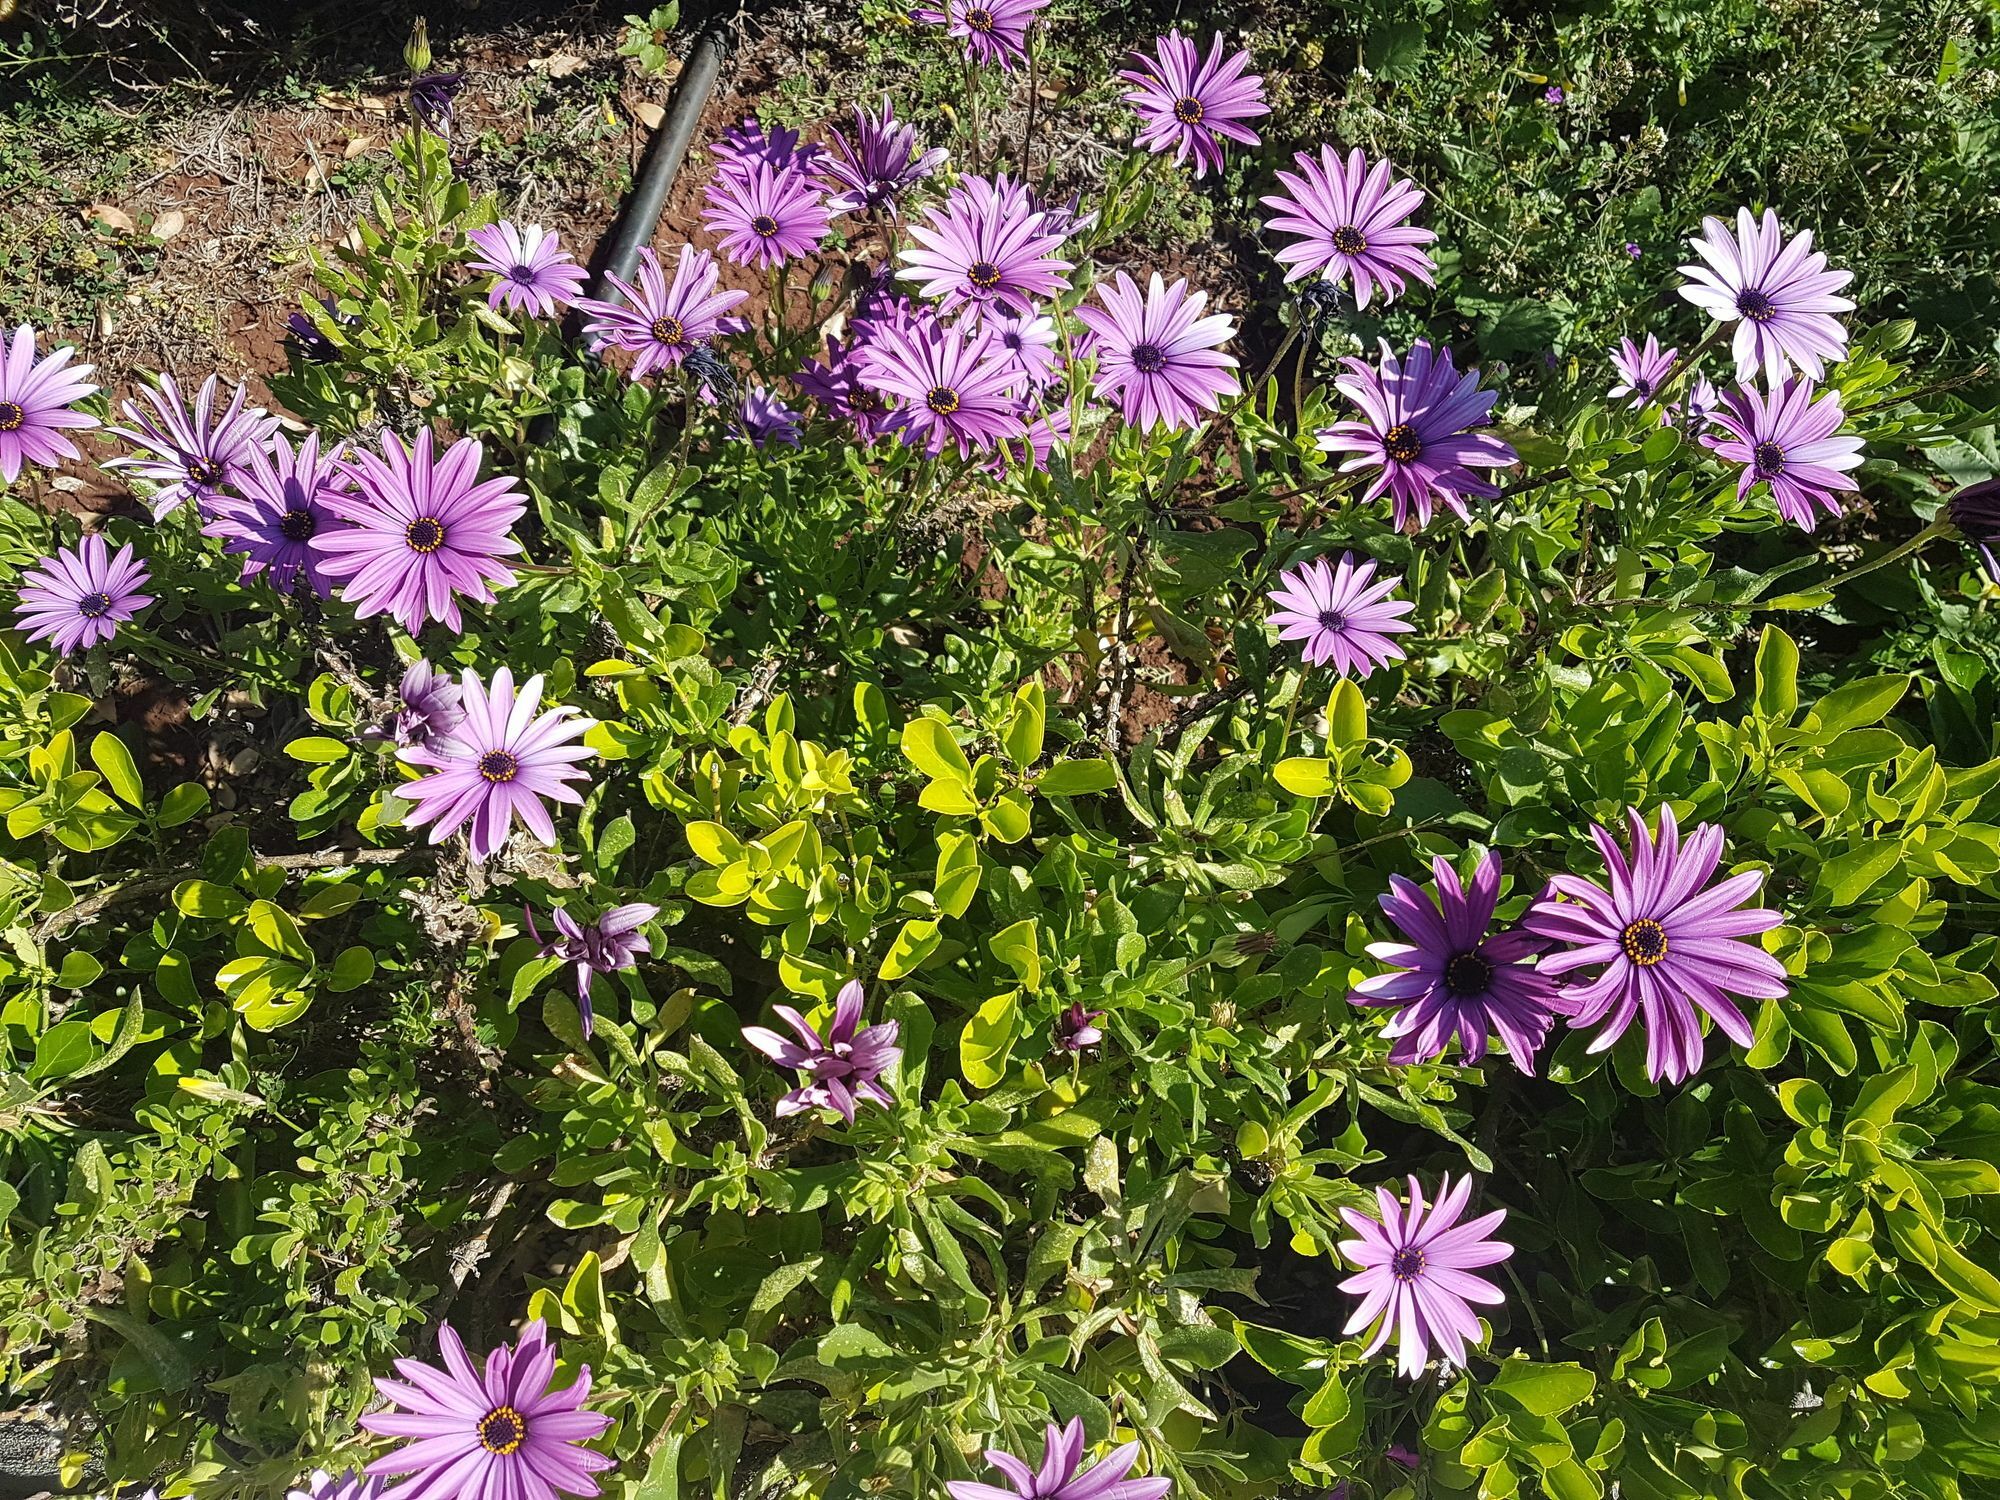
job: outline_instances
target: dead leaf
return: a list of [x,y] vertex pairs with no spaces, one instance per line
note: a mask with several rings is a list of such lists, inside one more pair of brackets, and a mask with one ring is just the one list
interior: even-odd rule
[[350,162],[367,151],[376,143],[377,137],[372,134],[359,134],[348,140],[343,152],[343,159]]
[[177,209],[171,209],[155,217],[150,231],[152,236],[156,241],[164,242],[172,239],[184,230],[187,222],[185,214]]
[[665,111],[663,107],[650,101],[642,101],[631,105],[631,113],[638,122],[649,130],[657,130],[664,120]]
[[93,221],[117,233],[130,234],[136,232],[136,224],[129,214],[113,205],[95,202],[86,209],[83,216],[87,223]]
[[534,59],[529,64],[530,70],[543,73],[551,79],[562,79],[583,70],[587,65],[584,59],[573,54],[559,53],[546,58]]

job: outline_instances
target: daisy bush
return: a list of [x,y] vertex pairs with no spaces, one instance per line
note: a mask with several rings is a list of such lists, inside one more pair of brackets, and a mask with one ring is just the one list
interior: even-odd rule
[[[1304,137],[1227,30],[1143,26],[1097,82],[1130,116],[1101,176],[993,125],[1032,93],[1061,10],[953,2],[903,18],[965,92],[950,112],[890,92],[697,140],[691,190],[628,275],[456,175],[448,68],[424,55],[394,170],[290,320],[289,368],[270,377],[92,368],[74,331],[14,323],[0,354],[0,692],[0,1384],[82,1489],[172,1497],[457,1500],[904,1495],[979,1500],[1348,1497],[1959,1500],[1993,1493],[2000,1467],[1999,905],[2000,462],[1979,376],[1903,359],[1913,330],[1869,294],[1893,268],[1836,263],[1780,191],[1689,216],[1685,261],[1572,382],[1523,386],[1467,336],[1452,215],[1420,167],[1433,143]],[[1138,233],[1164,184],[1233,215],[1253,279],[1226,283]]]

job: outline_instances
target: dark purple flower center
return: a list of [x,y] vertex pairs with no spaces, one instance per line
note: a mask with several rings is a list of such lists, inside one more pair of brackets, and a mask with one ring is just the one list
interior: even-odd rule
[[1650,398],[1653,390],[1652,382],[1643,376],[1634,376],[1631,382],[1631,388],[1633,393],[1643,398]]
[[965,11],[964,20],[968,29],[984,34],[993,32],[996,24],[995,18],[989,10],[982,8],[973,8]]
[[0,401],[0,432],[9,432],[17,430],[24,425],[26,414],[22,405],[8,401]]
[[1413,462],[1423,454],[1424,446],[1414,427],[1407,423],[1398,423],[1390,428],[1383,438],[1383,445],[1387,457],[1398,462]]
[[1670,949],[1666,929],[1654,919],[1638,919],[1626,926],[1620,935],[1620,944],[1623,952],[1632,962],[1643,967],[1649,967],[1663,961]]
[[1177,121],[1184,125],[1198,125],[1204,120],[1204,106],[1201,100],[1191,95],[1182,97],[1175,102],[1173,112]]
[[446,531],[440,520],[429,517],[420,517],[409,522],[405,529],[406,542],[412,550],[427,555],[440,549],[445,541]]
[[1327,608],[1321,610],[1317,617],[1317,622],[1321,629],[1336,632],[1344,629],[1347,623],[1343,614],[1338,610]]
[[502,784],[513,781],[520,769],[520,761],[513,753],[503,750],[494,750],[483,754],[478,761],[478,770],[481,777],[489,783]]
[[677,346],[686,342],[686,333],[681,320],[668,316],[661,316],[653,321],[650,326],[650,333],[660,343],[671,346]]
[[114,601],[109,593],[100,591],[84,595],[77,602],[78,614],[87,619],[100,619],[111,611]]
[[1737,307],[1740,314],[1753,322],[1761,324],[1769,321],[1776,316],[1777,310],[1771,297],[1762,290],[1751,288],[1740,291],[1737,298]]
[[1757,473],[1766,477],[1772,477],[1783,473],[1785,461],[1784,449],[1775,442],[1766,441],[1756,445],[1753,451],[1753,461]]
[[951,416],[959,410],[961,403],[959,394],[951,387],[941,385],[930,388],[925,399],[926,405],[931,412],[939,416]]
[[864,389],[857,389],[848,399],[848,406],[852,411],[867,414],[871,414],[881,410],[881,400],[874,392]]
[[1422,1250],[1412,1247],[1404,1247],[1393,1252],[1389,1264],[1392,1277],[1397,1281],[1407,1283],[1415,1280],[1426,1268],[1426,1258]]
[[480,1444],[488,1452],[500,1455],[511,1455],[521,1448],[527,1435],[527,1424],[522,1414],[512,1407],[503,1405],[488,1412],[479,1421],[476,1429]]
[[211,458],[192,458],[186,463],[185,471],[188,481],[196,485],[207,486],[219,485],[224,477],[224,465],[218,460]]
[[316,532],[316,518],[310,510],[292,509],[286,511],[279,522],[279,531],[285,539],[295,542],[300,542],[310,539]]
[[751,219],[751,227],[756,234],[764,238],[770,238],[775,236],[779,230],[778,222],[770,215],[758,214]]
[[1165,351],[1156,344],[1146,342],[1135,345],[1131,351],[1131,362],[1141,374],[1157,374],[1164,368],[1166,361]]
[[1335,251],[1348,256],[1356,256],[1365,252],[1369,246],[1365,236],[1358,227],[1351,225],[1342,225],[1334,229],[1329,237]]
[[1002,278],[1000,268],[991,261],[977,260],[969,268],[967,274],[968,279],[975,288],[984,291],[989,291],[997,287]]
[[1466,951],[1453,955],[1445,964],[1443,972],[1447,989],[1454,995],[1469,996],[1484,994],[1490,986],[1494,975],[1493,964],[1476,951]]
[[507,278],[520,283],[530,283],[535,279],[536,273],[534,268],[524,263],[517,263],[509,268],[506,273]]

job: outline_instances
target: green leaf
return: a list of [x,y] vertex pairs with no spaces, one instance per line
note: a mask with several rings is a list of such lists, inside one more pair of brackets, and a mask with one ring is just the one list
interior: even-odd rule
[[1856,904],[1875,883],[1894,869],[1903,858],[1903,845],[1900,839],[1871,839],[1823,864],[1818,871],[1814,884],[1813,896],[1815,904],[1846,907]]
[[994,1088],[1005,1078],[1009,1056],[1020,1022],[1020,991],[1014,990],[987,999],[966,1023],[960,1037],[960,1065],[962,1076],[974,1087],[982,1090]]
[[906,922],[892,941],[879,969],[880,976],[885,979],[901,978],[916,970],[937,948],[941,941],[936,920],[913,919]]
[[1116,784],[1116,774],[1110,762],[1102,758],[1080,758],[1059,761],[1047,768],[1035,780],[1035,791],[1046,797],[1087,795],[1108,790]]
[[1595,1388],[1596,1378],[1594,1373],[1576,1364],[1538,1364],[1525,1359],[1511,1358],[1501,1362],[1498,1373],[1486,1388],[1492,1393],[1503,1396],[1536,1416],[1549,1417],[1565,1412],[1587,1400]]
[[326,987],[333,992],[348,992],[369,981],[374,975],[376,963],[372,950],[364,945],[355,945],[342,950],[336,957],[326,980]]
[[1356,683],[1350,678],[1340,677],[1327,699],[1326,714],[1329,726],[1327,742],[1329,751],[1361,745],[1366,741],[1368,721],[1365,701]]
[[920,770],[935,780],[963,783],[969,780],[971,772],[969,763],[953,738],[949,726],[941,720],[926,715],[910,720],[904,727],[901,739],[902,752]]
[[1041,682],[1036,678],[1024,684],[1016,691],[1014,711],[1002,737],[1002,746],[1011,761],[1019,768],[1026,769],[1040,757],[1044,741],[1046,722],[1045,694]]
[[86,1067],[95,1055],[96,1045],[87,1022],[66,1019],[52,1027],[37,1040],[33,1061],[26,1072],[30,1080],[51,1080],[64,1078]]
[[1274,778],[1282,788],[1296,796],[1314,798],[1331,796],[1336,788],[1330,760],[1314,757],[1294,757],[1279,761],[1273,771]]
[[173,787],[163,798],[158,815],[158,821],[161,827],[175,827],[193,820],[207,810],[210,800],[207,790],[200,783],[184,782]]
[[94,954],[80,950],[73,950],[65,955],[63,962],[54,982],[57,988],[75,990],[84,989],[104,973],[104,965]]
[[1789,636],[1775,625],[1766,625],[1755,660],[1755,712],[1759,718],[1773,723],[1788,724],[1797,706],[1797,674],[1799,663],[1799,649]]
[[145,803],[143,784],[138,768],[128,747],[116,735],[101,731],[93,739],[90,752],[92,761],[102,775],[109,789],[121,800],[135,809],[142,809]]
[[744,857],[745,846],[730,830],[720,823],[711,821],[697,821],[685,825],[684,835],[696,856],[712,867],[726,866]]
[[992,936],[988,942],[990,952],[1013,971],[1024,988],[1031,992],[1040,987],[1042,967],[1038,941],[1039,929],[1037,918],[1025,918],[1010,925]]
[[2000,1277],[1976,1263],[1956,1248],[1939,1239],[1936,1243],[1936,1260],[1931,1269],[1941,1283],[1960,1300],[1987,1313],[2000,1313]]
[[284,752],[288,757],[305,763],[316,764],[333,763],[346,758],[351,752],[348,745],[338,740],[323,736],[308,736],[292,740],[284,748]]
[[241,914],[248,905],[246,898],[232,888],[197,879],[184,882],[176,887],[172,895],[173,905],[184,915],[203,918],[233,918]]
[[1820,731],[1831,733],[1878,724],[1907,693],[1913,679],[1906,674],[1886,674],[1846,684],[1828,693],[1811,706],[1810,714]]

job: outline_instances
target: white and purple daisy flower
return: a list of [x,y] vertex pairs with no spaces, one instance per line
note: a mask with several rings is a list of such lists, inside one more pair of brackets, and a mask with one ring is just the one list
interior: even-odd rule
[[1500,1038],[1514,1067],[1529,1075],[1560,1007],[1555,980],[1539,973],[1531,961],[1547,944],[1520,929],[1488,933],[1500,895],[1501,865],[1494,853],[1483,853],[1469,885],[1462,883],[1450,861],[1440,854],[1432,860],[1436,896],[1427,896],[1416,883],[1394,873],[1378,903],[1406,941],[1368,944],[1368,955],[1397,968],[1359,982],[1347,997],[1355,1005],[1396,1010],[1383,1032],[1395,1042],[1388,1061],[1399,1064],[1429,1062],[1444,1055],[1455,1037],[1466,1066],[1475,1065],[1486,1055],[1489,1033]]
[[894,1100],[882,1078],[902,1056],[896,1043],[900,1023],[893,1021],[861,1026],[864,991],[859,981],[848,981],[838,993],[833,1018],[824,1037],[793,1007],[776,1003],[772,1010],[798,1035],[797,1043],[765,1027],[742,1027],[743,1038],[780,1066],[805,1074],[805,1081],[785,1094],[776,1106],[776,1116],[784,1117],[814,1108],[833,1108],[849,1125],[855,1121],[858,1103],[865,1100],[887,1108]]
[[990,334],[941,324],[933,316],[912,328],[880,325],[859,352],[864,380],[879,393],[899,400],[889,425],[934,456],[951,444],[963,456],[992,451],[1000,442],[1024,434],[1019,397],[1020,378]]
[[471,231],[466,237],[479,253],[470,259],[471,269],[492,275],[495,279],[488,293],[489,306],[546,317],[581,295],[588,274],[562,246],[557,232],[534,225],[519,226],[504,220]]
[[1704,1011],[1730,1040],[1748,1047],[1754,1032],[1733,997],[1778,999],[1789,993],[1783,964],[1748,939],[1782,925],[1781,911],[1741,907],[1763,884],[1763,872],[1749,870],[1710,886],[1724,851],[1724,834],[1720,825],[1698,825],[1683,848],[1672,807],[1662,806],[1655,836],[1636,807],[1627,811],[1632,845],[1629,860],[1607,830],[1593,823],[1590,832],[1606,863],[1610,889],[1570,873],[1552,877],[1553,895],[1536,903],[1523,920],[1528,931],[1567,946],[1539,959],[1540,972],[1554,976],[1597,967],[1595,978],[1566,985],[1572,1027],[1602,1026],[1587,1050],[1595,1054],[1612,1046],[1638,1017],[1647,1035],[1647,1074],[1656,1081],[1682,1082],[1702,1067],[1705,1049],[1699,1015]]
[[933,175],[949,157],[946,148],[923,149],[914,126],[896,120],[886,95],[878,115],[857,104],[854,109],[855,137],[851,143],[838,129],[830,130],[829,149],[819,168],[833,192],[826,205],[830,214],[870,211],[896,215],[902,194],[914,184]]
[[1245,74],[1252,61],[1248,50],[1237,50],[1224,58],[1225,39],[1216,33],[1205,58],[1195,41],[1175,33],[1158,37],[1154,55],[1134,51],[1118,77],[1136,86],[1123,95],[1142,121],[1135,143],[1160,154],[1172,149],[1177,164],[1193,156],[1196,179],[1222,167],[1227,139],[1254,146],[1261,138],[1242,121],[1269,114],[1261,76]]
[[69,364],[77,351],[64,345],[38,360],[34,329],[25,323],[16,328],[0,363],[0,476],[12,484],[27,462],[47,467],[81,456],[75,444],[64,434],[66,430],[85,430],[99,426],[97,418],[71,408],[99,389],[86,380],[94,366]]
[[118,627],[154,600],[140,591],[150,583],[150,573],[129,542],[111,555],[103,536],[90,532],[72,549],[62,548],[23,573],[15,622],[31,641],[47,639],[59,655],[66,656],[112,638]]
[[997,178],[967,177],[908,230],[917,247],[900,251],[903,280],[919,283],[922,295],[939,298],[944,311],[970,303],[981,307],[995,303],[1023,314],[1032,311],[1032,299],[1049,297],[1066,288],[1071,263],[1054,254],[1064,238],[1048,230],[1026,191],[1003,174]]
[[369,1432],[411,1440],[367,1465],[368,1476],[407,1476],[383,1492],[384,1500],[555,1500],[558,1495],[592,1498],[601,1493],[594,1475],[615,1466],[615,1458],[583,1446],[611,1426],[610,1416],[583,1409],[592,1385],[589,1366],[581,1366],[571,1386],[552,1388],[556,1364],[543,1320],[528,1323],[515,1347],[501,1346],[489,1352],[483,1373],[474,1367],[456,1331],[447,1323],[438,1327],[443,1370],[410,1358],[394,1361],[400,1381],[377,1376],[376,1388],[397,1409],[364,1414],[358,1421]]
[[1104,307],[1079,306],[1075,315],[1090,330],[1097,358],[1096,387],[1102,396],[1116,399],[1126,424],[1143,429],[1183,430],[1201,422],[1204,413],[1219,411],[1221,398],[1238,390],[1237,360],[1219,349],[1234,336],[1235,322],[1225,314],[1202,316],[1208,294],[1191,290],[1183,278],[1167,288],[1155,271],[1144,294],[1122,269],[1109,284],[1099,281],[1095,290]]
[[1469,519],[1465,496],[1495,497],[1498,487],[1474,474],[1473,468],[1497,469],[1519,462],[1515,449],[1495,436],[1470,430],[1488,420],[1497,395],[1480,388],[1477,369],[1459,374],[1448,349],[1437,350],[1420,338],[1401,362],[1383,342],[1379,372],[1357,359],[1346,359],[1335,386],[1361,408],[1365,420],[1340,422],[1318,432],[1319,447],[1328,452],[1355,454],[1340,465],[1342,472],[1375,471],[1362,499],[1371,501],[1386,492],[1392,497],[1394,525],[1412,531],[1427,525],[1440,502],[1462,519]]
[[1608,398],[1615,401],[1622,399],[1632,409],[1642,408],[1652,401],[1675,369],[1679,352],[1677,348],[1662,349],[1656,336],[1649,333],[1641,346],[1628,337],[1621,338],[1619,349],[1612,356],[1612,364],[1620,382],[1607,391]]
[[1387,158],[1371,165],[1357,147],[1344,160],[1327,144],[1316,158],[1302,151],[1294,157],[1300,172],[1276,172],[1286,192],[1261,198],[1264,204],[1278,211],[1266,226],[1274,232],[1301,237],[1277,252],[1277,259],[1290,268],[1284,277],[1288,283],[1316,273],[1329,281],[1351,280],[1357,307],[1365,309],[1378,291],[1384,304],[1403,294],[1409,277],[1434,286],[1431,262],[1424,248],[1436,239],[1435,232],[1406,222],[1424,199],[1424,192],[1407,179],[1395,179]]
[[1742,465],[1737,487],[1738,499],[1747,497],[1759,482],[1767,486],[1782,516],[1810,533],[1815,529],[1821,510],[1834,517],[1843,513],[1837,493],[1858,489],[1849,472],[1862,463],[1862,439],[1837,434],[1845,418],[1838,390],[1828,389],[1816,400],[1810,382],[1786,380],[1765,394],[1746,384],[1728,393],[1711,416],[1713,426],[1722,430],[1704,435],[1700,441],[1726,460]]
[[718,173],[707,189],[702,227],[717,235],[721,252],[736,264],[769,267],[816,251],[829,231],[830,221],[823,195],[809,176],[793,168],[774,168],[767,162],[760,162],[744,171]]
[[1847,355],[1847,332],[1835,314],[1853,309],[1853,300],[1834,294],[1852,279],[1851,271],[1827,271],[1825,254],[1811,251],[1812,232],[1804,231],[1787,241],[1775,210],[1766,209],[1760,221],[1747,207],[1738,210],[1736,233],[1720,218],[1705,217],[1701,237],[1689,240],[1700,260],[1679,268],[1688,279],[1679,294],[1721,323],[1738,322],[1732,345],[1739,380],[1748,381],[1761,369],[1768,383],[1776,383],[1795,368],[1815,381],[1823,377],[1825,362],[1839,363]]
[[1397,1336],[1399,1373],[1413,1379],[1420,1376],[1434,1353],[1447,1368],[1464,1368],[1467,1347],[1484,1337],[1472,1304],[1497,1305],[1505,1299],[1497,1286],[1477,1272],[1512,1256],[1513,1246],[1489,1237],[1507,1215],[1500,1209],[1461,1224],[1474,1183],[1468,1175],[1454,1186],[1448,1174],[1440,1180],[1435,1207],[1428,1206],[1417,1178],[1410,1176],[1407,1199],[1401,1203],[1385,1186],[1376,1189],[1379,1220],[1345,1206],[1340,1215],[1359,1238],[1339,1243],[1339,1252],[1362,1270],[1340,1283],[1342,1290],[1359,1294],[1362,1300],[1343,1331],[1352,1334],[1374,1326],[1363,1356],[1371,1355]]
[[822,152],[820,146],[802,143],[799,130],[780,126],[766,128],[754,113],[726,130],[712,148],[718,176],[753,176],[758,166],[767,165],[777,172],[793,171],[809,173],[821,166]]
[[747,291],[718,289],[719,271],[712,254],[683,244],[671,285],[651,247],[641,249],[637,285],[608,274],[606,278],[626,302],[579,298],[576,305],[588,314],[585,335],[636,353],[630,376],[636,381],[654,371],[681,365],[690,351],[721,332],[734,330],[737,320],[723,316],[749,296]]
[[945,27],[948,35],[964,40],[968,60],[983,65],[996,65],[1006,72],[1025,59],[1027,30],[1048,0],[946,0],[944,10],[920,6],[911,12],[912,20]]
[[242,555],[241,580],[267,572],[270,584],[281,594],[291,594],[301,574],[317,598],[330,597],[334,583],[324,574],[322,557],[311,545],[313,537],[344,524],[327,499],[347,495],[350,485],[340,447],[322,457],[318,433],[309,433],[295,452],[281,433],[272,436],[269,446],[250,449],[238,496],[219,494],[208,503],[211,519],[202,534],[224,540],[224,553]]
[[364,451],[342,464],[354,490],[322,494],[322,503],[348,525],[317,531],[309,544],[322,555],[321,571],[341,582],[339,594],[362,618],[386,613],[414,637],[428,620],[438,620],[454,631],[462,629],[459,596],[490,604],[496,587],[512,586],[516,576],[502,559],[523,550],[509,532],[526,510],[526,499],[510,475],[477,480],[484,451],[478,441],[465,437],[434,459],[432,434],[425,428],[409,448],[394,433],[383,433],[380,456]]
[[659,907],[646,903],[631,903],[609,909],[592,922],[580,922],[563,907],[555,907],[551,913],[558,934],[545,941],[534,923],[532,912],[524,909],[524,918],[543,955],[574,964],[579,1009],[583,1034],[591,1037],[595,1024],[590,991],[595,977],[635,968],[638,956],[650,953],[650,941],[641,930],[661,913]]
[[755,448],[763,449],[774,443],[781,443],[796,449],[801,446],[801,414],[766,387],[754,386],[746,390],[738,407],[737,428]]
[[981,326],[990,332],[994,341],[1020,376],[1025,390],[1040,390],[1053,382],[1057,377],[1059,331],[1054,318],[1044,314],[1024,315],[990,309],[982,316]]
[[999,1449],[987,1449],[983,1457],[1008,1480],[1007,1487],[976,1481],[947,1480],[945,1487],[953,1500],[1161,1500],[1172,1488],[1172,1479],[1162,1476],[1127,1478],[1142,1452],[1137,1440],[1120,1445],[1093,1466],[1080,1472],[1086,1441],[1082,1418],[1073,1418],[1065,1426],[1047,1423],[1042,1461],[1032,1470],[1027,1461]]
[[1401,579],[1399,575],[1375,580],[1377,563],[1345,552],[1335,566],[1324,556],[1282,574],[1280,587],[1266,596],[1279,607],[1266,621],[1278,627],[1281,640],[1303,640],[1304,661],[1316,666],[1331,660],[1337,675],[1363,677],[1405,654],[1389,637],[1415,630],[1403,617],[1415,607],[1408,601],[1388,598]]
[[486,684],[469,668],[463,674],[460,687],[464,719],[450,735],[397,750],[398,758],[429,773],[397,787],[397,796],[416,805],[406,819],[411,826],[432,825],[428,842],[438,844],[467,824],[472,859],[483,862],[501,847],[516,819],[546,846],[556,843],[554,823],[542,799],[577,805],[584,797],[569,784],[589,777],[578,764],[596,753],[576,742],[596,724],[566,704],[537,715],[545,680],[540,674],[530,678],[516,694],[511,668],[502,666]]
[[157,387],[140,392],[152,412],[143,412],[131,401],[121,407],[132,426],[107,428],[107,434],[132,444],[139,452],[105,461],[106,470],[127,470],[157,487],[147,501],[157,521],[190,500],[203,510],[226,488],[238,488],[246,471],[250,452],[268,443],[280,420],[259,407],[247,407],[247,387],[239,385],[219,418],[214,411],[221,376],[210,375],[189,407],[171,375],[161,375]]
[[337,1476],[319,1468],[311,1471],[300,1485],[287,1492],[286,1500],[380,1500],[384,1487],[381,1480],[350,1468]]

